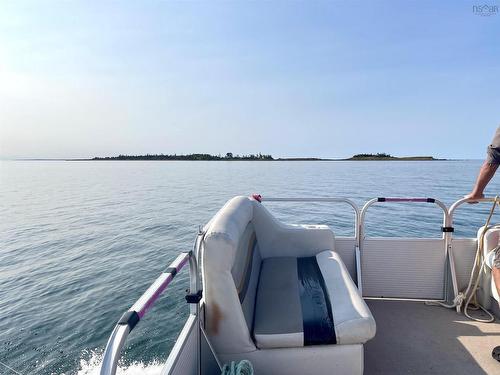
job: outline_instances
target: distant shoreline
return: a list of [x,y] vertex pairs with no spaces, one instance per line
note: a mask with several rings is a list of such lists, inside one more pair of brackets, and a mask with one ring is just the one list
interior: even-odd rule
[[162,157],[147,155],[130,156],[123,155],[116,157],[73,158],[30,158],[8,159],[1,160],[25,161],[258,161],[256,162],[272,161],[276,162],[283,161],[321,161],[325,162],[354,161],[454,161],[481,160],[479,159],[453,159],[435,158],[431,156],[411,156],[407,157],[355,155],[349,158],[325,158],[303,157],[281,158],[274,158],[270,157],[266,158],[238,157],[229,158],[225,157],[203,157],[197,158],[190,155],[178,155],[174,156],[166,155]]
[[161,154],[149,155],[122,155],[111,157],[96,157],[86,160],[101,161],[131,161],[135,160],[144,161],[426,161],[447,160],[445,159],[438,159],[431,156],[420,156],[398,157],[385,153],[371,154],[357,154],[345,159],[304,157],[292,158],[275,158],[271,155],[258,154],[242,155],[234,155],[228,152],[225,156],[205,154],[169,155]]

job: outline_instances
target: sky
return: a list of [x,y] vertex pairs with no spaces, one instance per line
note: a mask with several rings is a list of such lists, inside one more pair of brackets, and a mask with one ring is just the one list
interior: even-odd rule
[[[95,1],[7,1],[0,2],[0,158],[81,158],[122,154],[175,153],[247,154],[260,152],[278,157],[348,157],[356,153],[384,152],[399,156],[428,155],[444,158],[482,159],[500,119],[500,14],[481,16],[473,12],[474,1],[311,1],[225,2]],[[500,2],[487,0],[486,4],[500,6]]]

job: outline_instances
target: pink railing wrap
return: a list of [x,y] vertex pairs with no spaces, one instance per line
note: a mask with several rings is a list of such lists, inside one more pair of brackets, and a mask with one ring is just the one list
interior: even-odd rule
[[[162,273],[141,297],[131,309],[131,310],[135,310],[141,319],[152,306],[167,287],[170,284],[174,277],[173,273]],[[170,266],[175,269],[177,274],[189,260],[189,254],[187,254],[175,265]],[[153,293],[150,296],[146,297],[149,293]]]

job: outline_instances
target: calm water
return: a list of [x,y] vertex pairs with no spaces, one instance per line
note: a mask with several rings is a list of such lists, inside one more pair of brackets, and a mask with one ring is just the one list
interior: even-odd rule
[[[448,205],[469,191],[481,161],[425,162],[19,162],[0,162],[0,361],[23,374],[97,374],[100,356],[115,322],[178,253],[190,249],[198,226],[204,223],[232,196],[258,192],[266,196],[332,196],[349,197],[361,206],[369,198],[380,196],[428,196],[440,199]],[[173,284],[171,290],[138,326],[130,337],[122,366],[127,374],[158,373],[188,312],[182,298],[187,282],[187,272],[183,272]],[[442,218],[438,209],[424,204],[380,204],[368,213],[368,235],[403,236],[438,236]],[[291,223],[328,223],[339,236],[352,234],[352,212],[342,205],[265,203],[277,216]],[[488,207],[466,206],[457,217],[458,236],[474,236]],[[490,184],[489,193],[500,192],[500,178]],[[13,374],[0,364],[0,374]]]

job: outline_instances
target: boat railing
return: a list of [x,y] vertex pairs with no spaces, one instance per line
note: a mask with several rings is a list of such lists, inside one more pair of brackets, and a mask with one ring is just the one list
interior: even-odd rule
[[349,205],[354,210],[354,226],[355,248],[355,256],[356,278],[356,283],[361,294],[362,293],[361,272],[360,249],[360,209],[352,200],[345,198],[330,197],[304,198],[290,198],[263,197],[257,194],[259,201],[265,202],[291,202],[330,203],[344,203]]
[[[366,215],[369,208],[378,203],[427,203],[437,205],[443,212],[443,225],[441,229],[443,233],[442,238],[444,241],[444,249],[446,249],[449,238],[447,227],[449,220],[448,210],[445,204],[437,199],[426,197],[378,197],[370,200],[364,204],[360,212],[359,236],[360,236],[359,244],[360,260],[365,250],[366,224]],[[358,271],[358,278],[361,278],[361,266]],[[360,289],[362,292],[362,280],[358,282],[361,286]]]
[[[107,343],[104,353],[100,371],[100,375],[115,375],[122,350],[128,336],[135,327],[151,308],[156,301],[169,285],[182,268],[189,262],[190,286],[190,291],[186,298],[190,304],[190,314],[197,316],[199,312],[198,302],[201,298],[201,293],[198,268],[195,253],[191,251],[181,253],[150,286],[142,295],[122,316],[117,323]],[[195,248],[199,242],[198,235]]]
[[495,202],[496,198],[494,197],[487,197],[483,198],[473,199],[467,198],[463,198],[457,201],[450,206],[449,211],[450,221],[453,221],[453,216],[456,210],[465,203],[473,202],[482,203],[491,203]]
[[282,197],[284,198],[268,197],[260,197],[261,201],[264,202],[304,202],[319,203],[323,202],[330,203],[344,203],[350,205],[354,212],[354,236],[356,240],[356,243],[359,247],[359,224],[360,212],[359,208],[352,200],[345,198],[326,197],[310,198],[290,198]]
[[[445,204],[437,199],[433,198],[397,197],[380,197],[369,200],[362,208],[360,214],[360,236],[362,239],[365,235],[365,224],[366,214],[369,208],[373,205],[377,203],[381,203],[385,202],[392,203],[427,203],[434,204],[441,208],[443,212],[443,228],[445,228],[448,223],[448,216],[449,218],[448,210]],[[446,229],[443,230],[443,235],[445,234]]]
[[494,202],[495,198],[491,197],[476,199],[463,198],[455,202],[448,208],[444,203],[437,199],[433,198],[411,197],[384,197],[374,198],[365,203],[360,210],[352,200],[341,198],[304,198],[300,197],[288,198],[269,198],[259,196],[262,201],[287,202],[343,202],[348,204],[355,210],[355,235],[356,239],[355,256],[356,277],[359,290],[362,294],[362,273],[361,260],[366,234],[366,215],[369,208],[374,204],[383,202],[396,203],[428,203],[436,205],[443,211],[443,224],[441,228],[445,255],[448,259],[448,263],[450,268],[450,275],[446,274],[445,277],[444,287],[447,291],[447,286],[451,281],[453,292],[453,298],[446,297],[444,298],[452,300],[458,312],[460,308],[455,302],[459,294],[457,276],[453,251],[453,245],[452,238],[454,230],[453,224],[454,214],[457,208],[467,202]]

